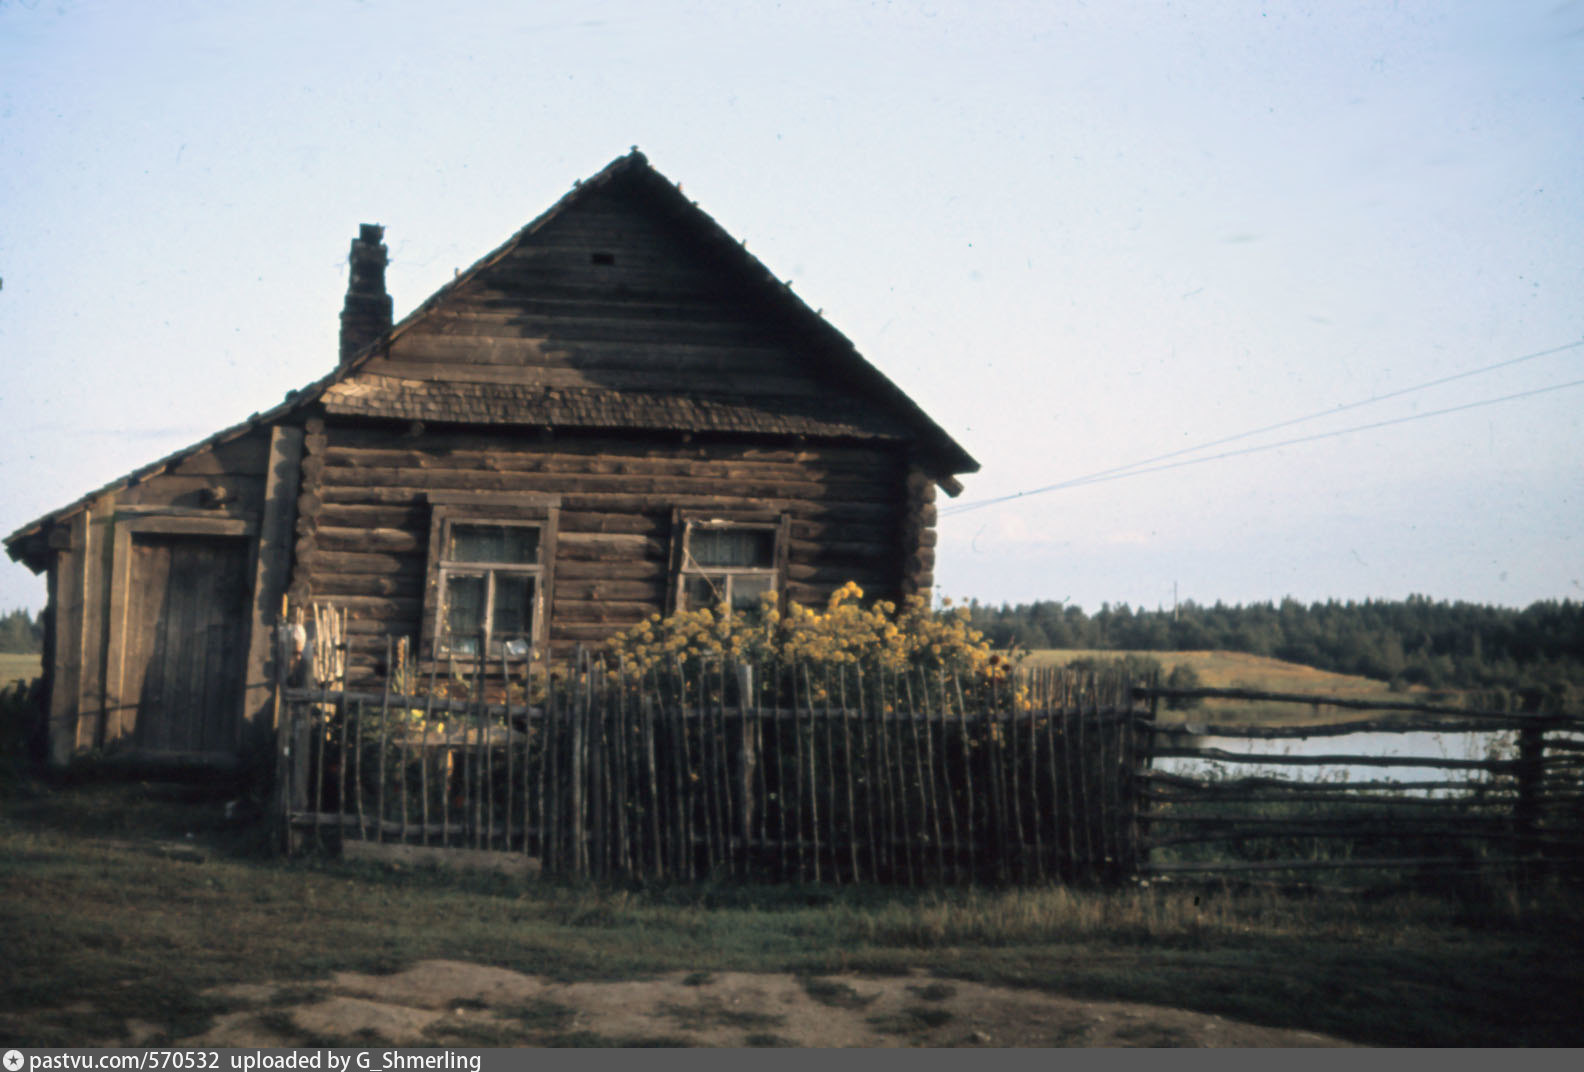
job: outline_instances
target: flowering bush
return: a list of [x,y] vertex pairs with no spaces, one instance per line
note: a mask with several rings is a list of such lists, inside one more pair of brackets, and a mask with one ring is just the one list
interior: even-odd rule
[[882,599],[864,607],[862,589],[851,580],[832,593],[823,611],[791,603],[784,615],[776,609],[774,594],[767,594],[757,615],[729,615],[724,607],[679,612],[665,618],[655,615],[609,640],[607,650],[618,664],[639,671],[680,661],[684,664],[725,659],[742,663],[800,665],[834,669],[849,666],[889,671],[942,671],[980,678],[1006,673],[1011,667],[1005,655],[992,654],[983,634],[969,626],[967,608],[931,610],[922,596],[908,596],[900,606]]

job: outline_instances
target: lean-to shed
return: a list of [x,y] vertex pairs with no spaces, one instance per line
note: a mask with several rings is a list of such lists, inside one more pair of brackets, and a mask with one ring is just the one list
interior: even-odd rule
[[419,659],[464,665],[507,644],[557,656],[662,611],[704,603],[754,607],[764,592],[812,604],[849,579],[878,596],[927,592],[932,583],[936,486],[953,495],[978,464],[911,400],[635,150],[587,180],[393,326],[382,228],[365,224],[353,243],[338,367],[280,405],[55,510],[6,537],[8,554],[48,577],[45,655],[53,761],[98,749],[139,758],[224,763],[270,731],[273,637],[283,598],[344,606],[350,618],[349,680],[379,675],[387,637],[410,637]]

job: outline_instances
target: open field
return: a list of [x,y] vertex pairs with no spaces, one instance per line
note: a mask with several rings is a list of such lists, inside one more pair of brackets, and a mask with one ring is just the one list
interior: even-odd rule
[[[1031,652],[1022,665],[1029,668],[1064,666],[1078,659],[1116,660],[1131,656],[1158,660],[1166,674],[1179,665],[1188,666],[1198,674],[1200,688],[1237,688],[1271,692],[1323,694],[1352,700],[1413,701],[1432,703],[1458,703],[1456,691],[1432,691],[1417,687],[1394,693],[1385,682],[1358,676],[1335,673],[1269,657],[1226,651],[1198,651],[1176,652],[1048,649]],[[1160,719],[1225,722],[1277,722],[1288,723],[1349,721],[1381,717],[1368,711],[1313,710],[1291,704],[1209,699],[1192,712],[1160,711]]]
[[[671,1017],[637,1034],[588,1026],[564,987],[554,1000],[525,996],[510,1010],[516,1034],[502,1036],[498,1008],[455,1002],[418,1037],[455,1044],[677,1042],[727,1023],[734,1044],[784,1042],[784,1027],[745,1011],[707,987],[742,984],[725,973],[784,973],[826,1005],[875,1000],[860,1026],[897,1044],[981,1042],[961,1019],[978,985],[1015,988],[1020,1003],[1051,998],[1140,1003],[1364,1043],[1410,1045],[1582,1045],[1584,1033],[1573,996],[1584,991],[1584,905],[1554,890],[1521,904],[1508,891],[1468,888],[1449,901],[1440,889],[1368,899],[1134,889],[1112,894],[1063,890],[907,892],[866,888],[695,886],[615,889],[269,856],[259,829],[225,822],[226,789],[122,783],[43,791],[26,786],[0,806],[0,933],[6,934],[6,971],[0,977],[0,1038],[16,1046],[194,1039],[239,1013],[313,1044],[367,1040],[332,1020],[309,1021],[299,1006],[354,1007],[369,985],[333,973],[388,975],[434,957],[530,974],[540,986],[620,980],[664,983]],[[1199,1038],[1180,1022],[1158,1019],[1128,1027],[1142,1044],[1191,1044]],[[1002,1045],[1019,1038],[1007,1022],[986,1036]],[[1076,1029],[1056,1041],[1106,1041]],[[674,997],[685,984],[701,988],[687,1001]]]
[[0,653],[0,687],[19,679],[29,680],[42,674],[42,663],[40,654]]
[[[1023,665],[1030,667],[1061,666],[1080,658],[1117,659],[1133,654],[1158,660],[1166,672],[1183,663],[1193,668],[1198,674],[1203,688],[1248,688],[1268,691],[1324,693],[1348,698],[1393,700],[1416,699],[1437,702],[1455,702],[1454,694],[1417,689],[1393,693],[1384,682],[1361,677],[1333,673],[1272,658],[1225,651],[1165,652],[1135,652],[1080,650],[1032,651]],[[1311,713],[1285,705],[1257,705],[1236,701],[1206,701],[1199,717],[1215,710],[1248,720],[1252,713],[1282,721],[1301,721]],[[39,676],[42,672],[39,654],[0,653],[0,684]],[[1347,717],[1367,717],[1361,713],[1355,713]]]

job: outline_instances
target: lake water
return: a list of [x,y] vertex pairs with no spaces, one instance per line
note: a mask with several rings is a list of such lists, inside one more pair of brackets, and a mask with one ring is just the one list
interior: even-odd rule
[[[1396,733],[1368,732],[1334,736],[1274,740],[1226,737],[1195,737],[1194,747],[1217,749],[1240,755],[1281,756],[1341,756],[1404,757],[1455,760],[1483,760],[1495,755],[1504,759],[1516,754],[1516,734],[1512,731],[1465,733],[1414,732]],[[1306,782],[1349,782],[1390,780],[1400,782],[1482,780],[1490,776],[1486,771],[1415,766],[1380,766],[1341,763],[1316,765],[1267,764],[1172,757],[1157,760],[1154,768],[1172,773],[1229,778],[1253,776],[1277,777]]]

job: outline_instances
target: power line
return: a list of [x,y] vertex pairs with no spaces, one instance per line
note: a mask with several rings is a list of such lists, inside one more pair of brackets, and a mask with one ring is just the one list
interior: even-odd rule
[[[1181,451],[1126,466],[1106,470],[1042,487],[942,510],[940,516],[952,516],[989,506],[1053,491],[1163,471],[1366,431],[1493,405],[1584,385],[1584,378],[1549,386],[1432,411],[1379,421],[1215,454],[1158,465],[1150,464],[1188,451]],[[1189,450],[1205,449],[1213,444],[1205,444]]]
[[1098,481],[1113,474],[1119,474],[1257,435],[1307,422],[1499,369],[1584,346],[1584,338],[1569,343],[1414,385],[1376,396],[1308,414],[1103,470],[1081,477],[979,503],[962,504],[942,511],[943,516],[1013,499]]
[[979,503],[965,504],[942,511],[942,516],[1018,497],[1038,494],[1100,479],[1236,441],[1355,409],[1449,383],[1584,346],[1584,338],[1570,343],[1406,387],[1390,392],[1256,428],[1103,470],[1075,479]]

